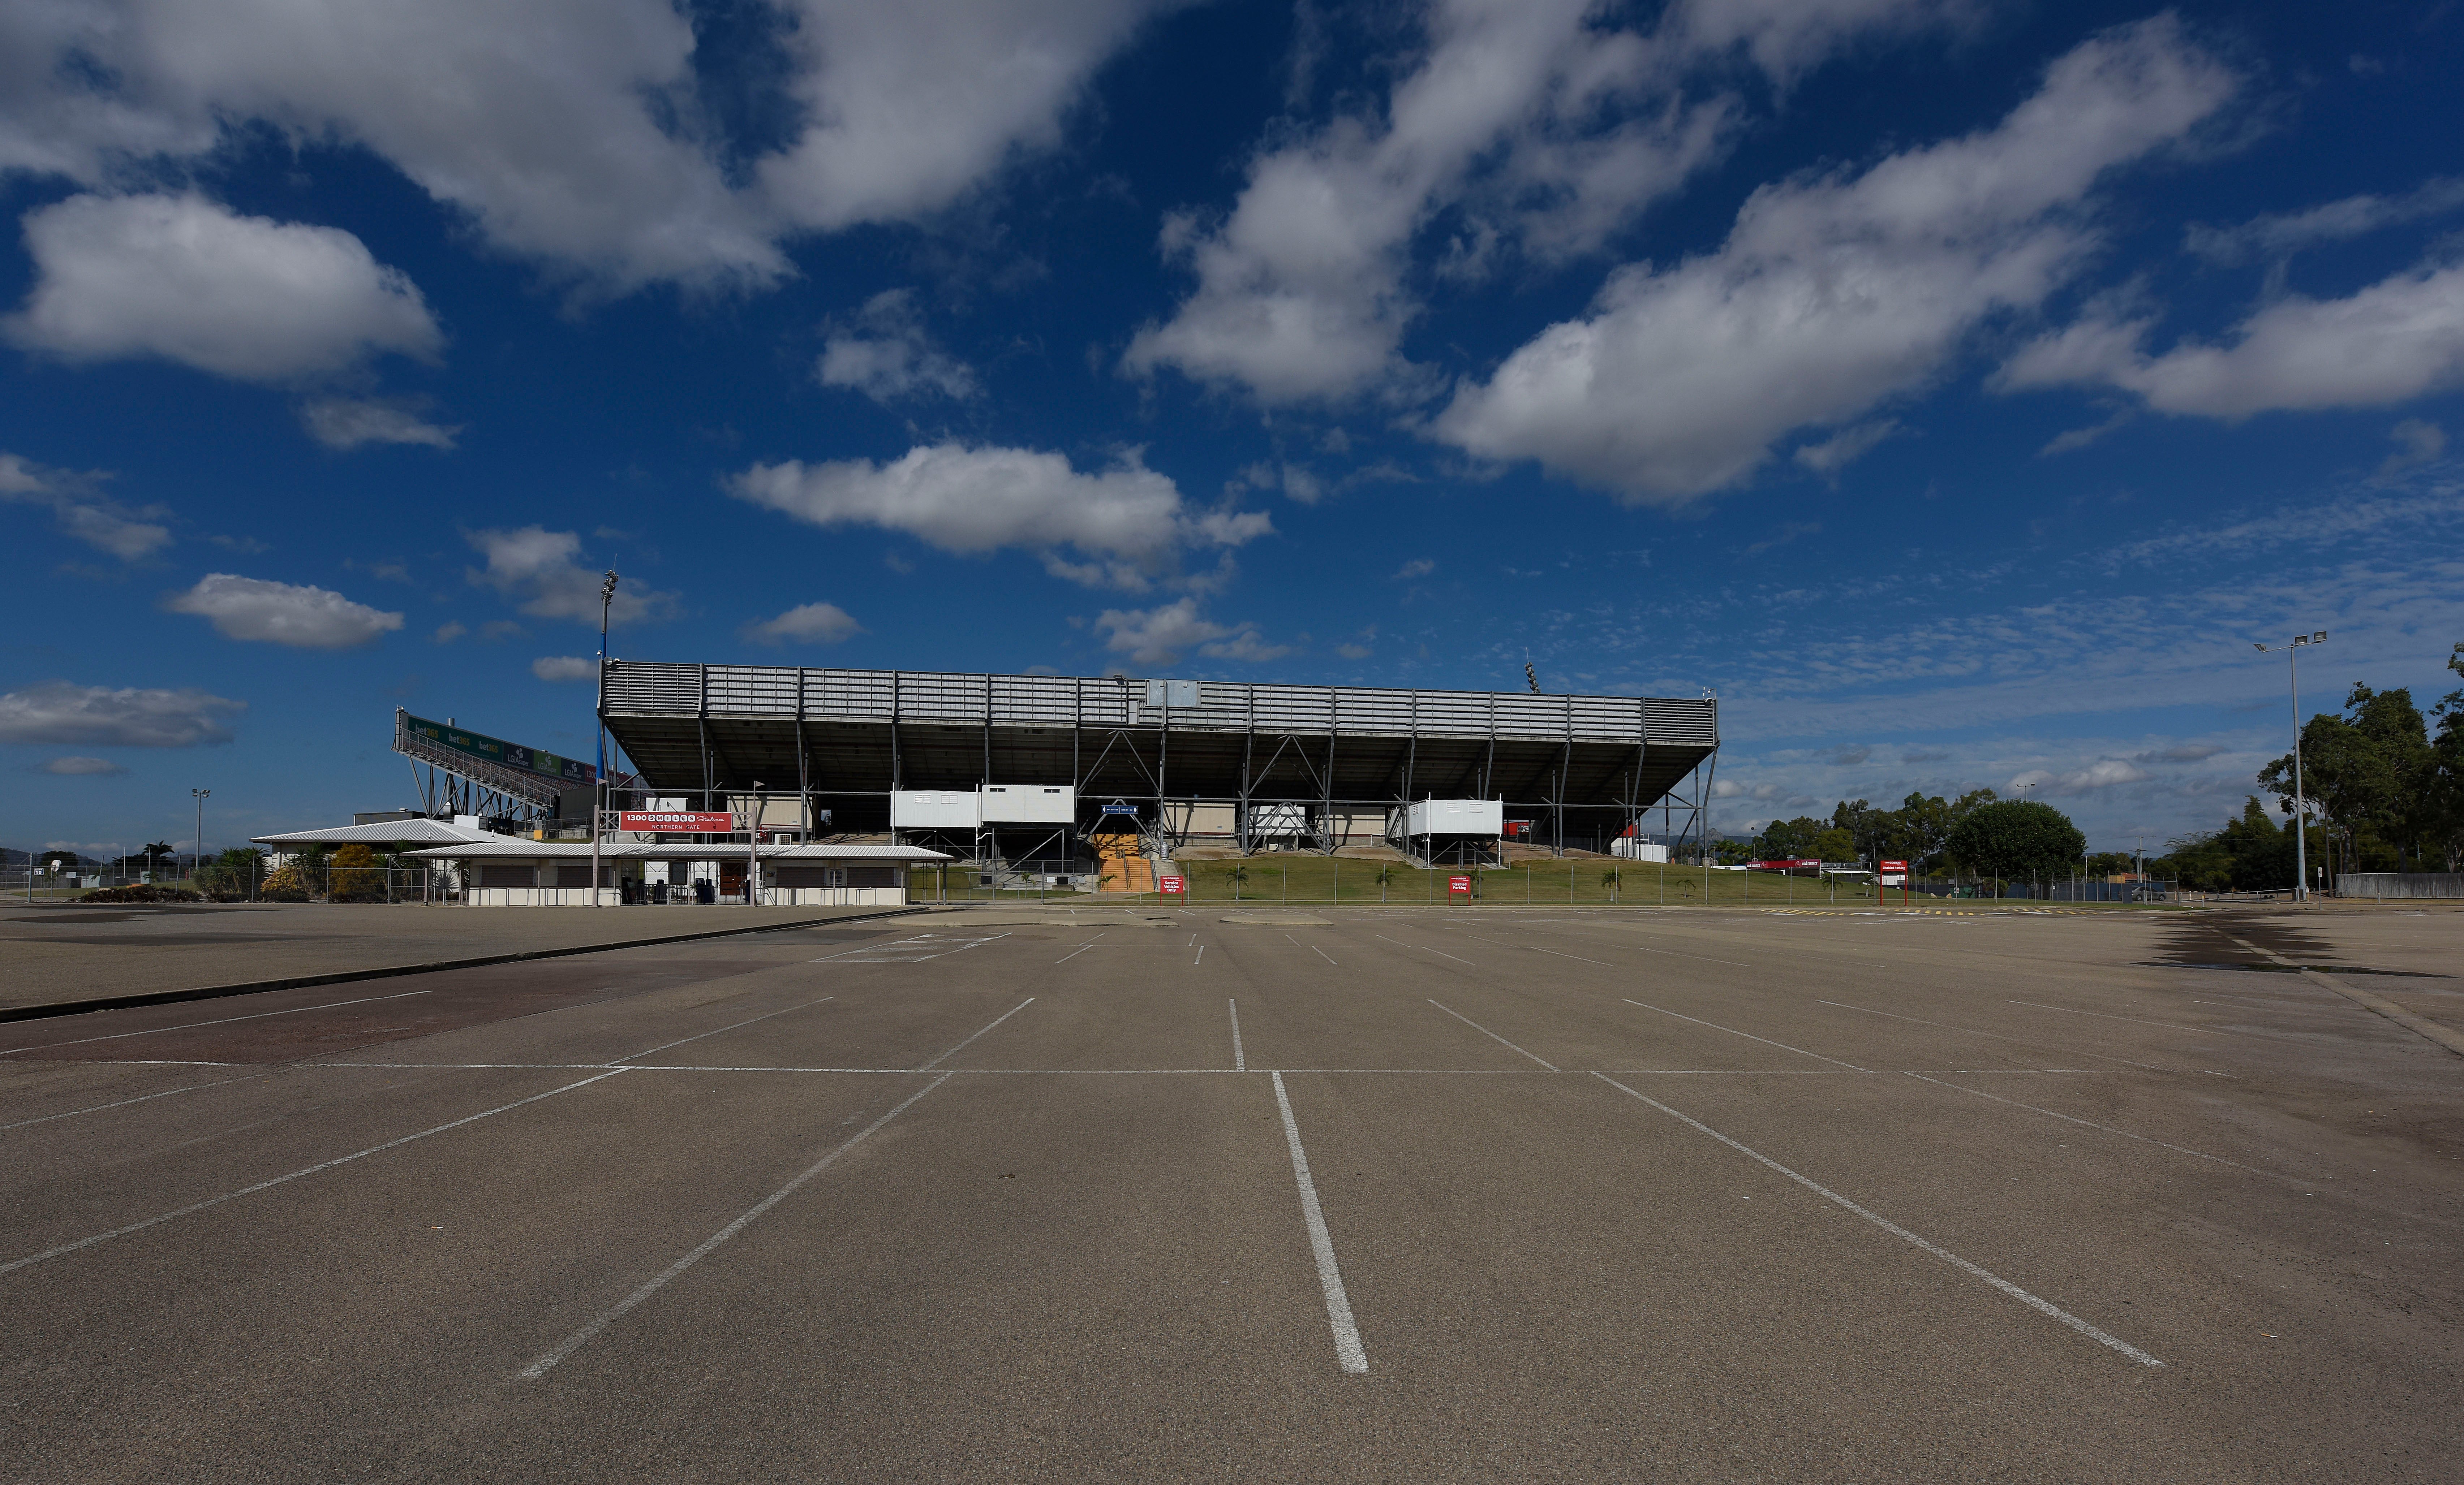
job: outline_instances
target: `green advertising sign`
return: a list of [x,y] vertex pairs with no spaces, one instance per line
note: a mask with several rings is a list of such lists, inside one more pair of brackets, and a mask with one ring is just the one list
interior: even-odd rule
[[445,749],[479,760],[539,775],[570,783],[590,784],[597,782],[597,770],[590,764],[417,716],[405,716],[408,732]]

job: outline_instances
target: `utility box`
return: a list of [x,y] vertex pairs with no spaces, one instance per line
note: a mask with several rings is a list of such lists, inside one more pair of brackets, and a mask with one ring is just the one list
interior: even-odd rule
[[1651,863],[1666,863],[1669,860],[1669,848],[1666,844],[1643,841],[1630,837],[1620,837],[1611,842],[1613,856],[1621,859]]
[[1502,800],[1431,798],[1410,803],[1401,812],[1401,837],[1408,839],[1436,835],[1454,835],[1498,837],[1506,832]]
[[953,791],[893,791],[891,796],[891,814],[892,830],[975,830],[983,821],[981,798],[976,792]]
[[1076,790],[1069,786],[1000,785],[985,784],[979,792],[980,819],[983,825],[1011,824],[1046,824],[1067,826],[1075,822],[1077,804]]

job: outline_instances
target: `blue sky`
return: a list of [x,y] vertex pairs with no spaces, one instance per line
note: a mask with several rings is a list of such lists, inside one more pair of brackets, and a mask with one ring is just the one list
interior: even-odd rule
[[2288,732],[2284,668],[2250,644],[2325,628],[2302,673],[2307,711],[2359,680],[2437,695],[2464,621],[2464,7],[2412,4],[2146,7],[1914,0],[1240,5],[686,0],[66,0],[0,15],[0,514],[14,581],[0,659],[0,842],[123,849],[190,831],[189,788],[209,788],[208,845],[409,802],[407,770],[386,750],[395,705],[559,751],[587,751],[598,572],[624,574],[613,650],[636,658],[1512,688],[1529,660],[1548,688],[1723,697],[1722,829],[1909,792],[2029,786],[2112,849],[2222,821]]

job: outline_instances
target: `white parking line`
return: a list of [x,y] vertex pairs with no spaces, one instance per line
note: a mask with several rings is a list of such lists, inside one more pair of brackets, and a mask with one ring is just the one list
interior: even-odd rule
[[1193,966],[1202,962],[1203,953],[1207,946],[1203,945],[1199,945],[1196,955],[1193,960]]
[[1318,1271],[1339,1365],[1346,1373],[1362,1374],[1369,1370],[1369,1363],[1352,1312],[1281,1071],[1272,1073],[1272,1081],[1287,1138],[1306,1224]]
[[938,1064],[1000,1025],[1033,1002],[1034,997],[1030,997],[1019,1005],[921,1066],[913,1070],[919,1073],[930,1071]]
[[99,1105],[94,1105],[0,1125],[0,1132],[88,1113],[102,1111],[182,1093],[248,1081],[267,1075],[258,1074],[242,1078],[217,1081],[170,1089]]
[[1722,1031],[1855,1071],[1861,1072],[1870,1071],[1849,1062],[1816,1054],[1773,1040],[1627,998],[1625,1002],[1685,1021]]
[[[2046,1046],[2054,1045],[2035,1038],[2023,1038],[1861,1007],[1846,1003],[1817,999],[1816,1003],[1876,1015],[1937,1027],[1968,1035],[2009,1041],[2022,1045]],[[2116,1062],[2151,1071],[2169,1072],[2176,1070],[2155,1065],[2065,1047],[2060,1049],[2074,1055]]]
[[946,1072],[830,1151],[774,1192],[719,1230],[678,1260],[519,1372],[520,1379],[535,1381],[656,1293],[834,1163],[847,1152],[955,1075]]
[[2148,1367],[2162,1367],[2161,1360],[1971,1262],[1961,1257],[1702,1123],[1603,1074],[1594,1074],[1615,1088],[1714,1139],[1897,1237],[1943,1260],[2037,1311]]
[[368,997],[197,1022],[48,1043],[33,1044],[9,1049],[0,1049],[0,1057],[20,1052],[91,1043],[234,1022],[413,996],[431,994],[429,989],[380,996]]
[[825,995],[807,1002],[753,1017],[710,1031],[680,1038],[627,1057],[613,1059],[612,1065],[632,1061],[672,1048],[799,1010],[836,998]]
[[1312,951],[1316,952],[1331,966],[1340,967],[1316,945],[1311,945]]
[[1392,939],[1382,934],[1376,934],[1373,936],[1403,948],[1439,955],[1474,967],[1478,967],[1477,963],[1424,946],[1418,946]]
[[2,1276],[42,1261],[123,1236],[310,1175],[320,1172],[616,1076],[630,1069],[619,1068],[405,1136],[188,1205],[176,1210],[77,1240],[0,1265]]
[[1429,1003],[1448,1015],[1552,1072],[1562,1071],[1559,1068],[1514,1043],[1430,998]]
[[2027,1006],[2080,1015],[2184,1031],[2198,1035],[2215,1035],[2226,1034],[2254,1035],[2249,1033],[2237,1033],[2220,1028],[2202,1028],[2176,1023],[2149,1020],[2016,999],[2006,999],[2005,1003]]
[[1232,1041],[1235,1054],[1235,1071],[1245,1072],[1245,1059],[1238,1015],[1236,999],[1231,999],[1226,1001],[1229,1011]]

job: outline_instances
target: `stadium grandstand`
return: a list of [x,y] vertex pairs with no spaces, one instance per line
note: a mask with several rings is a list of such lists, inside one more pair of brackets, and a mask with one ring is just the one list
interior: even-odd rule
[[1317,850],[1387,844],[1419,861],[1478,859],[1507,839],[1551,851],[1609,850],[1618,839],[1701,842],[1719,740],[1717,700],[1225,683],[1194,680],[837,669],[606,660],[601,674],[601,720],[636,773],[611,780],[623,795],[609,808],[732,808],[784,835],[890,833],[902,842],[938,844],[973,861],[1077,854],[1072,845],[1133,830],[1155,860],[1190,848]]

